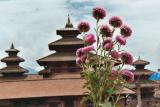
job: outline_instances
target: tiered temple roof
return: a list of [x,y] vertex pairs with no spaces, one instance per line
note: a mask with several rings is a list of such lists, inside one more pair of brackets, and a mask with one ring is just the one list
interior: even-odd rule
[[60,72],[77,71],[75,70],[80,68],[75,64],[76,56],[75,54],[77,49],[84,46],[84,41],[80,39],[77,38],[78,34],[80,34],[79,30],[73,27],[72,23],[71,22],[69,17],[68,16],[68,20],[65,26],[65,28],[59,29],[56,31],[58,35],[62,37],[61,39],[53,42],[49,44],[49,48],[51,51],[54,50],[57,52],[42,58],[37,61],[39,65],[44,66],[44,70],[40,71],[39,74],[46,75],[54,74],[52,73],[55,72]]
[[19,66],[20,61],[21,62],[24,62],[24,59],[18,56],[17,55],[19,51],[20,50],[15,49],[13,44],[12,44],[10,49],[9,49],[4,52],[8,53],[8,56],[2,59],[1,58],[1,62],[7,63],[6,64],[7,66],[1,69],[0,68],[0,73],[4,76],[18,76],[28,72],[27,70],[22,67]]
[[143,60],[139,57],[136,61],[133,62],[133,66],[137,69],[134,70],[134,74],[137,75],[150,75],[154,72],[153,71],[146,69],[145,68],[146,65],[150,64],[150,62]]

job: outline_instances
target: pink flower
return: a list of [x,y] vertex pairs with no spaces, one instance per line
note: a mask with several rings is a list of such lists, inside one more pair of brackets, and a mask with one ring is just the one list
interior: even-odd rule
[[84,41],[87,43],[92,44],[96,41],[95,38],[96,37],[92,34],[86,34],[84,37]]
[[90,51],[94,51],[95,50],[94,46],[87,46],[82,48],[82,52],[86,54],[90,52]]
[[90,28],[90,27],[88,22],[80,22],[78,26],[78,30],[81,32],[88,32]]
[[130,83],[134,81],[134,74],[130,71],[126,70],[122,70],[121,75],[122,73],[122,76],[126,81]]
[[115,70],[112,70],[109,75],[109,77],[108,75],[109,80],[113,80],[114,79],[118,76],[119,72]]
[[104,45],[107,43],[112,43],[112,38],[111,37],[107,37],[103,42],[103,46]]
[[127,37],[131,36],[132,32],[131,28],[129,26],[125,25],[124,25],[122,26],[121,26],[120,30],[121,34],[125,37]]
[[111,56],[112,57],[116,59],[119,59],[121,55],[120,54],[120,53],[115,50],[113,52],[112,50],[110,54]]
[[111,49],[113,45],[111,43],[107,43],[102,47],[107,50]]
[[113,39],[109,37],[105,39],[103,43],[103,48],[107,50],[111,49],[113,45],[112,40]]
[[76,59],[76,64],[79,65],[82,63],[81,59],[82,58],[78,57]]
[[76,60],[76,64],[80,65],[80,64],[85,62],[87,58],[87,57],[88,56],[84,55],[80,57],[77,57]]
[[109,24],[114,27],[121,27],[122,23],[122,22],[121,18],[117,16],[114,16],[109,19]]
[[104,9],[99,7],[95,7],[94,9],[93,7],[93,12],[92,13],[94,18],[98,20],[101,19],[103,19],[106,15],[106,13]]
[[119,44],[124,45],[126,44],[126,39],[123,37],[119,35],[117,35],[116,38],[116,40]]
[[76,56],[80,57],[84,55],[85,54],[82,50],[82,48],[78,48],[80,49],[77,49],[76,54]]
[[133,58],[131,54],[127,52],[122,52],[121,54],[121,58],[125,65],[126,64],[132,64],[133,62]]
[[119,74],[118,71],[114,70],[111,71],[111,76],[117,76]]
[[110,37],[112,36],[112,32],[110,28],[108,27],[110,26],[105,25],[101,25],[100,28],[100,33],[103,35],[101,36]]

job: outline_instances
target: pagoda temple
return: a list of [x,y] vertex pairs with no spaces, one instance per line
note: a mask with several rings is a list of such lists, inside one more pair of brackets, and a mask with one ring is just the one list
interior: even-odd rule
[[59,40],[53,42],[49,44],[49,50],[54,50],[57,52],[40,59],[37,61],[40,66],[44,66],[44,70],[40,71],[39,74],[43,75],[45,77],[51,76],[53,74],[58,72],[61,73],[68,72],[72,72],[81,71],[79,70],[80,68],[76,65],[75,60],[76,60],[76,56],[75,54],[77,49],[84,46],[84,41],[80,39],[77,38],[78,34],[80,34],[79,30],[73,27],[72,23],[71,22],[69,17],[68,16],[68,20],[64,28],[60,29],[59,29],[56,31],[57,35],[61,36],[62,38]]
[[137,90],[137,94],[136,97],[138,97],[133,99],[137,99],[136,101],[132,100],[132,104],[133,103],[131,107],[136,107],[136,105],[139,105],[139,107],[159,107],[160,105],[160,98],[155,98],[154,96],[154,92],[156,91],[154,91],[159,84],[158,84],[155,82],[148,79],[150,75],[154,73],[154,72],[145,68],[145,67],[147,67],[145,66],[150,64],[150,62],[143,60],[139,57],[136,61],[133,62],[133,65],[135,68],[136,69],[131,71],[133,72],[135,76],[135,80],[133,84],[129,85],[134,89]]
[[1,62],[5,62],[7,66],[1,69],[0,68],[0,72],[3,76],[4,77],[9,76],[13,77],[14,76],[19,76],[24,75],[22,74],[29,72],[27,70],[19,66],[20,61],[21,62],[24,62],[24,59],[18,56],[17,55],[19,51],[20,50],[15,49],[13,44],[12,42],[11,48],[5,51],[7,54],[8,52],[8,56],[2,59],[1,58]]

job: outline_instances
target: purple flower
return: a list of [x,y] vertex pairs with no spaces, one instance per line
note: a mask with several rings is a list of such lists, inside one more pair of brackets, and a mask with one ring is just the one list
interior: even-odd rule
[[120,54],[118,51],[114,50],[115,51],[111,51],[110,54],[112,58],[119,59],[121,55]]
[[82,48],[82,52],[86,54],[90,52],[90,51],[94,51],[95,50],[94,46],[87,46]]
[[111,76],[117,76],[119,74],[118,71],[114,70],[111,71]]
[[103,35],[101,36],[110,37],[112,36],[112,32],[110,28],[108,27],[110,26],[105,25],[101,25],[100,28],[100,33]]
[[119,72],[115,70],[112,70],[109,75],[109,77],[108,75],[109,80],[113,80],[114,79],[119,75]]
[[104,9],[99,7],[95,7],[94,9],[93,7],[93,12],[92,13],[94,18],[98,20],[101,19],[103,19],[106,15],[106,13]]
[[105,39],[103,43],[103,48],[107,50],[111,49],[113,45],[112,40],[113,39],[109,37]]
[[82,63],[81,59],[82,58],[78,57],[76,59],[76,64],[79,65]]
[[102,47],[107,50],[111,49],[113,45],[111,43],[107,43]]
[[76,56],[80,57],[84,55],[85,54],[82,50],[82,48],[78,48],[80,49],[77,49],[76,54]]
[[112,38],[111,37],[107,37],[103,42],[103,46],[107,43],[112,43]]
[[121,25],[120,31],[121,35],[125,36],[123,37],[127,37],[131,36],[132,32],[131,28],[129,26],[125,25],[123,25],[122,27]]
[[124,45],[126,44],[126,39],[123,37],[119,35],[117,35],[116,38],[116,40],[119,44]]
[[122,22],[121,18],[117,16],[114,16],[109,19],[109,24],[114,27],[118,27],[116,28],[121,27],[122,23]]
[[125,65],[126,64],[132,64],[133,63],[133,59],[132,55],[128,52],[122,52],[121,54],[121,58]]
[[93,44],[96,40],[95,41],[95,36],[92,34],[86,34],[84,37],[84,41],[89,44]]
[[88,56],[84,55],[80,57],[77,57],[76,60],[76,64],[78,64],[78,65],[85,62],[87,58],[87,57]]
[[80,22],[78,26],[78,30],[81,32],[88,32],[90,28],[90,27],[88,22]]
[[121,75],[122,73],[122,76],[126,81],[130,83],[134,81],[134,74],[130,71],[126,70],[122,70]]

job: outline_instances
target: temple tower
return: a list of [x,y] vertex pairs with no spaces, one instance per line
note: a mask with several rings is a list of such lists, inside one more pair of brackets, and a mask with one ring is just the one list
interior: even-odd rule
[[61,36],[62,38],[49,44],[49,50],[55,50],[56,52],[52,54],[42,58],[38,60],[37,61],[40,66],[44,66],[44,69],[39,72],[39,74],[43,75],[45,77],[51,76],[51,74],[58,73],[63,73],[78,72],[80,68],[77,66],[75,62],[76,58],[76,50],[84,45],[84,41],[80,39],[77,38],[77,37],[80,33],[78,29],[74,28],[70,20],[69,16],[68,15],[68,19],[66,24],[64,28],[56,30],[57,35]]
[[152,71],[145,68],[146,65],[150,64],[150,62],[143,60],[139,57],[136,61],[133,62],[133,66],[135,67],[134,73],[135,75],[135,79],[136,81],[140,81],[143,80],[141,81],[148,80],[148,78],[153,72]]
[[7,54],[8,52],[8,56],[2,59],[1,58],[1,62],[2,62],[6,63],[6,67],[5,67],[1,69],[0,68],[0,72],[4,77],[8,76],[6,77],[11,76],[19,76],[24,75],[22,74],[29,72],[27,70],[19,66],[20,61],[21,62],[24,62],[24,59],[18,56],[17,55],[19,51],[20,50],[15,49],[13,44],[12,42],[11,48],[5,51]]
[[[140,107],[153,107],[152,104],[153,104],[159,99],[154,98],[154,90],[157,85],[156,83],[148,79],[151,74],[153,74],[153,71],[149,70],[144,67],[149,64],[150,64],[150,62],[143,60],[139,57],[136,61],[133,62],[133,65],[135,68],[136,69],[131,71],[134,73],[135,77],[135,82],[132,84],[131,85],[132,88],[136,90],[137,90],[137,105],[140,105],[138,106]],[[135,107],[136,105],[132,106]]]

